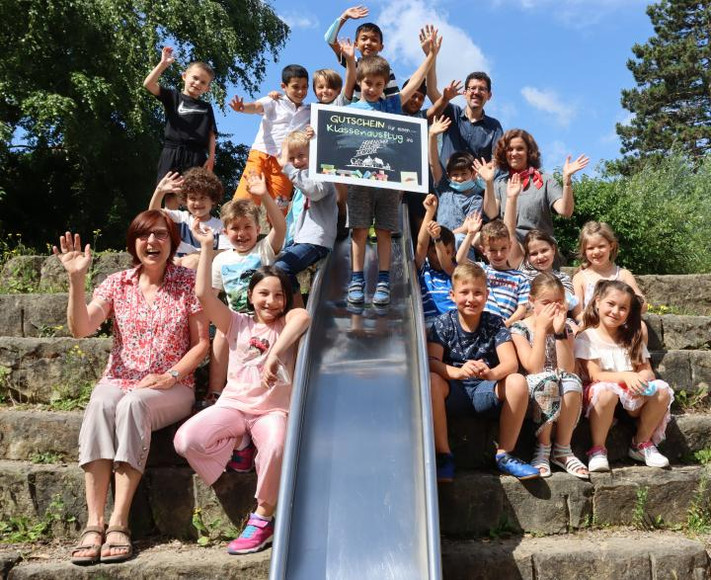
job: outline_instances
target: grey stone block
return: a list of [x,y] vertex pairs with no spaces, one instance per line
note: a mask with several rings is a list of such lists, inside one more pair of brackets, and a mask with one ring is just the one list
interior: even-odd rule
[[[666,350],[701,350],[711,348],[711,317],[707,316],[693,316],[666,315],[662,316],[658,316],[663,327],[663,345]],[[656,350],[658,347],[653,347],[650,342],[650,348]]]
[[601,524],[624,525],[632,523],[635,505],[639,504],[638,490],[647,487],[647,501],[641,504],[649,518],[656,519],[659,515],[667,525],[685,522],[688,508],[698,490],[699,483],[705,469],[697,465],[666,470],[644,467],[631,467],[615,469],[610,473],[592,474],[591,479],[595,489],[593,499],[593,516],[595,522]]
[[0,337],[0,366],[10,370],[0,386],[0,393],[24,401],[48,403],[55,397],[62,396],[76,397],[85,384],[95,382],[103,373],[111,346],[111,339],[28,338]]
[[30,337],[49,336],[69,336],[66,319],[67,294],[0,294],[0,336]]
[[635,277],[649,304],[672,306],[700,315],[711,315],[711,274],[694,274],[692,275],[643,275]]
[[132,258],[130,254],[126,252],[108,252],[97,255],[92,266],[91,275],[91,287],[94,288],[101,284],[110,274],[127,269],[132,267]]
[[45,258],[41,270],[41,277],[38,290],[43,293],[68,292],[68,277],[65,268],[56,256],[50,256]]
[[0,286],[6,292],[26,292],[29,290],[36,291],[39,287],[41,276],[41,269],[45,258],[41,256],[16,256],[5,263],[0,274]]

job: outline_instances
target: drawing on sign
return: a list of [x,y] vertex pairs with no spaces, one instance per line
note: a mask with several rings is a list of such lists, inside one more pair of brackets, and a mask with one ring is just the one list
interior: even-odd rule
[[378,139],[374,140],[367,140],[361,143],[359,148],[351,159],[348,167],[364,168],[369,169],[376,169],[386,171],[392,171],[390,164],[384,162],[379,157],[370,155],[377,153],[377,151],[388,144]]

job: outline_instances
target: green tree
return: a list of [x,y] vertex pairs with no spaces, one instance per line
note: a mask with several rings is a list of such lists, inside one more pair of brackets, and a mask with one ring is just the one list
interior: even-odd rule
[[622,141],[622,152],[628,154],[617,166],[627,174],[640,166],[639,162],[649,158],[658,159],[669,153],[675,144],[697,162],[711,150],[711,44],[709,40],[711,33],[711,3],[707,0],[662,0],[647,7],[647,12],[654,27],[655,35],[643,44],[635,44],[632,50],[635,58],[627,63],[636,81],[636,88],[622,91],[622,106],[634,114],[629,125],[617,124],[617,131]]
[[[120,248],[129,218],[147,205],[154,181],[163,128],[162,107],[142,86],[142,80],[160,58],[160,47],[165,43],[175,47],[178,61],[162,77],[166,85],[180,87],[180,73],[190,60],[205,60],[217,73],[208,98],[222,108],[230,85],[239,85],[252,94],[263,79],[270,54],[275,59],[289,32],[270,5],[258,0],[203,0],[199,2],[134,0],[3,0],[0,4],[0,18],[5,23],[0,34],[0,170],[0,232],[20,231],[25,241],[41,247],[67,227],[87,233],[99,227],[112,245]],[[217,174],[228,183],[234,182],[239,163],[226,163],[228,154],[244,152],[223,136],[218,144]]]

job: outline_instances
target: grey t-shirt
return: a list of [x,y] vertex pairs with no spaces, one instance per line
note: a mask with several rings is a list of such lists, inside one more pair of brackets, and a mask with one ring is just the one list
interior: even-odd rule
[[[553,236],[553,224],[552,217],[554,212],[553,203],[564,195],[561,186],[551,174],[542,174],[543,185],[539,190],[533,182],[533,178],[529,180],[528,186],[519,194],[517,208],[516,235],[518,240],[522,242],[526,234],[533,229],[539,229]],[[508,176],[495,180],[494,187],[496,197],[500,203],[500,216],[504,216],[506,207]]]

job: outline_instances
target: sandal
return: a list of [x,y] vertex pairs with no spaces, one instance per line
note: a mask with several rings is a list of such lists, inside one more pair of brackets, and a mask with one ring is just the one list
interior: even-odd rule
[[552,476],[549,459],[551,450],[551,445],[544,445],[540,443],[537,443],[536,448],[531,463],[533,467],[539,470],[541,478],[546,478]]
[[[586,480],[589,479],[589,474],[587,469],[585,466],[573,453],[570,445],[564,446],[555,444],[550,461],[553,464],[563,469],[568,473],[578,478]],[[581,474],[581,469],[585,471]]]
[[[78,565],[91,565],[99,562],[101,549],[104,539],[104,534],[105,526],[86,526],[79,537],[78,544],[71,549],[71,563]],[[87,544],[82,543],[87,534],[97,534],[99,537],[99,543]],[[75,556],[76,553],[85,550],[91,550],[90,555],[80,556]]]
[[[128,543],[115,543],[107,541],[101,546],[101,554],[100,561],[103,563],[117,563],[125,561],[133,557],[133,546],[131,542],[131,533],[129,528],[121,526],[109,526],[106,530],[105,536],[107,537],[112,533],[120,533],[125,535],[128,539]],[[104,552],[113,549],[125,549],[126,552],[118,554],[108,555],[104,555]]]

